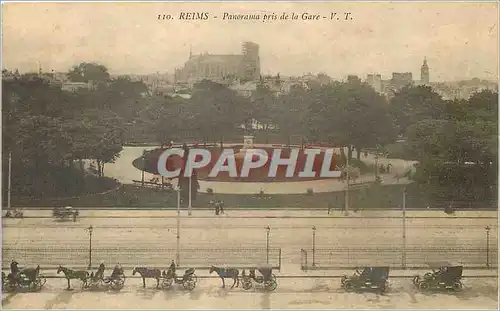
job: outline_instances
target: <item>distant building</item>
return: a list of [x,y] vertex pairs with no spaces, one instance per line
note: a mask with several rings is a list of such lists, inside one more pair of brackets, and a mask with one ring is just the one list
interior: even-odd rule
[[251,42],[244,42],[242,45],[242,55],[214,55],[206,53],[198,55],[194,55],[190,52],[189,58],[182,69],[176,69],[174,78],[176,83],[186,83],[193,84],[204,79],[218,82],[230,79],[236,79],[250,81],[259,79],[261,73],[260,68],[259,45]]
[[366,79],[366,83],[370,85],[374,90],[380,93],[382,93],[382,79],[380,74],[368,74]]
[[391,81],[391,85],[394,91],[398,91],[402,89],[402,88],[413,84],[413,80],[412,73],[410,72],[399,73],[397,72],[393,72]]
[[349,82],[359,82],[361,81],[357,75],[348,75],[347,80]]

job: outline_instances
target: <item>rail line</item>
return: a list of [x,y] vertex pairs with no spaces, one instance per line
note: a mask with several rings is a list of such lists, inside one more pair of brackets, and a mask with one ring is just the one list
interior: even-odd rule
[[[398,216],[358,216],[354,215],[348,216],[334,216],[330,215],[318,216],[250,216],[252,215],[244,216],[232,216],[228,215],[222,216],[217,216],[180,216],[181,219],[354,219],[358,218],[363,219],[401,219],[404,217]],[[152,216],[145,216],[137,215],[139,216],[123,215],[110,215],[106,216],[78,216],[78,219],[150,219],[169,218],[176,219],[178,216],[166,216],[162,215]],[[488,219],[497,220],[499,217],[485,216],[410,216],[406,216],[405,219]],[[53,216],[25,216],[22,218],[13,218],[13,220],[28,219],[53,219]],[[3,218],[4,220],[10,218]]]
[[[319,279],[329,279],[340,278],[344,275],[295,275],[277,275],[276,278],[279,279],[306,279],[310,278]],[[479,275],[472,275],[468,276],[462,276],[462,278],[496,278],[499,276]],[[220,279],[220,276],[197,276],[198,279]],[[389,279],[405,279],[412,278],[415,276],[390,276]],[[43,277],[47,279],[67,279],[63,276],[48,276],[44,275]],[[127,279],[142,279],[142,276],[126,276]]]

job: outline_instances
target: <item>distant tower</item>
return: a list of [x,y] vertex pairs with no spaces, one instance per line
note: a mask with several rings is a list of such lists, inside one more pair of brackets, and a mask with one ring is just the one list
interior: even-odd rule
[[192,45],[190,45],[189,59],[193,58],[192,57]]
[[429,69],[426,58],[425,57],[422,65],[421,68],[421,83],[424,84],[429,84]]
[[247,80],[258,80],[261,74],[260,64],[259,49],[259,45],[255,43],[251,42],[243,42],[242,46],[242,50],[243,58],[241,65],[241,77]]

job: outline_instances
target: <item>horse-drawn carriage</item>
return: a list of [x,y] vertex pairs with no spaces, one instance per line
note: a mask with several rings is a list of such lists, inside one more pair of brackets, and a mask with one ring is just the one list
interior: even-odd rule
[[195,273],[195,268],[190,268],[185,271],[183,277],[178,277],[172,269],[168,269],[168,271],[162,270],[162,281],[161,286],[163,289],[167,289],[171,288],[173,284],[181,284],[187,290],[192,290],[196,287],[197,281],[197,277]]
[[126,278],[124,274],[123,270],[120,266],[120,268],[115,268],[110,276],[106,277],[104,275],[104,269],[98,271],[94,274],[92,272],[85,282],[83,282],[83,289],[89,289],[93,290],[108,286],[112,289],[116,291],[121,290],[124,286]]
[[[243,289],[247,290],[251,289],[254,283],[261,285],[265,289],[269,291],[274,291],[277,287],[277,283],[276,276],[272,272],[273,268],[269,265],[264,265],[259,267],[249,269],[249,275],[246,275],[243,271],[242,278],[242,285]],[[260,271],[261,276],[256,276],[255,271],[256,270]]]
[[45,277],[39,273],[40,269],[40,265],[35,268],[27,268],[21,269],[16,273],[10,273],[7,275],[2,271],[2,289],[6,291],[11,292],[16,291],[20,289],[25,290],[38,291],[45,285],[46,281]]
[[79,211],[70,206],[65,206],[67,207],[55,207],[53,210],[53,217],[60,220],[68,220],[73,219],[71,220],[76,221],[77,216],[79,215]]
[[13,210],[8,210],[5,215],[5,218],[23,218],[24,216],[22,211],[18,209],[11,209]]
[[344,274],[341,279],[341,284],[342,288],[348,292],[363,290],[376,290],[382,293],[386,292],[388,288],[389,267],[366,267],[361,271],[357,269],[351,278]]
[[462,290],[463,286],[461,281],[463,269],[463,266],[455,264],[447,263],[433,263],[429,264],[433,271],[426,274],[422,277],[418,275],[414,276],[413,280],[413,284],[421,291],[438,290],[448,290],[458,292]]

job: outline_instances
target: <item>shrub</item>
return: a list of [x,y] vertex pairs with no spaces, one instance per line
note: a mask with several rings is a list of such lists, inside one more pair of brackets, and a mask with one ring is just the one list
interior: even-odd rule
[[207,189],[206,193],[209,194],[213,194],[214,192],[212,188],[207,188]]
[[312,196],[314,193],[312,188],[308,188],[307,191],[307,195]]

